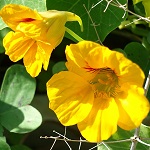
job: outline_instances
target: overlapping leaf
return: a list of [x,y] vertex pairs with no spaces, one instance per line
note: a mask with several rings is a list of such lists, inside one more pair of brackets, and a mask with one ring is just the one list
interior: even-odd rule
[[[48,1],[50,0],[47,0],[47,5],[48,9],[54,9],[68,11],[74,12],[76,14],[80,16],[83,22],[84,30],[85,31],[81,32],[79,27],[77,23],[72,22],[72,23],[67,22],[67,26],[71,29],[76,33],[80,35],[83,39],[87,40],[98,41],[98,40],[103,41],[105,38],[109,33],[120,25],[121,21],[122,21],[126,18],[124,16],[126,12],[122,9],[112,5],[107,3],[105,0],[101,1],[101,3],[97,3],[100,1],[94,0],[69,0],[64,1],[60,0],[55,0],[55,2],[54,4],[54,0]],[[127,1],[125,0],[118,0],[119,3],[116,5],[123,5],[127,3]],[[74,40],[75,39],[71,38],[67,33],[66,36]],[[117,3],[115,0],[113,2]]]
[[8,130],[12,132],[19,133],[25,133],[33,131],[35,129],[41,124],[42,120],[41,114],[33,107],[29,105],[31,102],[35,93],[36,83],[35,84],[35,79],[30,76],[26,71],[25,67],[21,65],[12,65],[7,71],[4,78],[1,89],[0,94],[0,103],[1,107],[0,112],[0,123]]

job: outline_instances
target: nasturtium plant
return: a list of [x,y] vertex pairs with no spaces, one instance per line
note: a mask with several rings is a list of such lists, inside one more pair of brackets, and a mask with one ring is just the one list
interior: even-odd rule
[[[150,70],[150,4],[150,0],[95,0],[91,1],[83,0],[16,0],[0,0],[0,80],[1,84],[0,95],[0,150],[21,150],[40,149],[44,150],[49,149],[85,149],[83,145],[90,146],[86,149],[95,149],[99,150],[104,149],[117,150],[124,149],[138,150],[149,149],[150,145],[150,92],[149,88],[150,82],[149,78]],[[75,143],[77,147],[72,146],[70,143]],[[49,132],[52,128],[57,129]],[[61,140],[59,144],[56,141]],[[47,139],[47,144],[44,140]],[[76,124],[78,126],[71,126]]]
[[[135,4],[139,3],[139,2],[142,2],[143,6],[144,6],[145,12],[146,14],[145,17],[148,17],[147,19],[149,18],[150,15],[150,9],[149,9],[150,8],[150,1],[149,0],[133,0],[133,2]],[[149,23],[150,26],[150,23]],[[145,19],[146,20],[146,18]],[[148,20],[147,21],[148,21]]]

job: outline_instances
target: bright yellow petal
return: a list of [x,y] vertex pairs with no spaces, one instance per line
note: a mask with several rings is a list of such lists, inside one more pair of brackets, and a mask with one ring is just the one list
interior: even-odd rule
[[82,121],[87,116],[90,111],[91,110],[94,98],[94,95],[91,87],[90,86],[84,79],[77,75],[71,72],[67,71],[64,71],[57,74],[56,74],[48,81],[47,86],[47,92],[50,102],[50,107],[56,114],[59,120],[63,125],[67,126],[77,124],[77,123]]
[[142,87],[143,85],[144,77],[145,79],[144,74],[140,67],[128,59],[122,54],[119,52],[109,50],[108,48],[100,45],[93,42],[87,41],[82,41],[77,44],[70,44],[72,45],[66,47],[67,64],[66,62],[66,64],[68,69],[73,72],[88,79],[89,80],[93,77],[91,71],[88,71],[92,68],[94,69],[105,68],[109,68],[113,70],[119,78],[119,84],[121,85],[128,82],[131,84],[136,85]]
[[150,106],[148,101],[144,95],[144,90],[135,86],[127,86],[123,89],[127,91],[119,95],[119,98],[116,98],[116,102],[118,106],[119,110],[120,117],[119,118],[118,125],[122,128],[126,130],[130,130],[136,128],[140,125],[143,120],[147,115],[149,111]]
[[24,36],[25,35],[19,32],[13,33],[15,32],[10,31],[4,38],[3,40],[3,44],[6,51],[5,54],[7,54],[9,57],[11,61],[15,62],[23,58],[26,53],[32,45],[34,41],[33,40],[28,38]]
[[38,75],[41,71],[42,67],[43,59],[39,52],[38,51],[38,47],[36,43],[34,43],[30,48],[26,54],[25,55],[23,59],[24,63],[25,66],[28,73],[33,77],[39,76]]
[[16,28],[20,22],[29,22],[35,20],[42,20],[42,18],[38,13],[38,12],[27,7],[22,5],[12,4],[10,4],[5,6],[1,9],[0,13],[0,17],[1,16],[3,20],[11,29],[16,30]]
[[[40,12],[40,14],[44,19],[42,32],[41,34],[45,36],[46,35],[48,42],[52,44],[54,48],[58,46],[61,42],[64,36],[65,32],[65,23],[68,21],[78,21],[81,26],[82,29],[82,21],[79,16],[78,16],[73,13],[64,11],[51,10],[44,12]],[[44,30],[44,25],[45,27],[47,30]]]
[[68,21],[78,21],[79,24],[81,28],[81,31],[83,31],[83,26],[81,18],[77,15],[73,13],[65,11],[50,10],[49,11],[43,12],[39,12],[39,14],[43,17],[48,19],[49,26],[50,25],[52,24],[54,20],[58,20],[62,25],[66,25],[64,24]]
[[91,73],[87,73],[89,72],[85,69],[85,67],[89,67],[88,64],[87,59],[89,52],[93,49],[100,46],[99,45],[99,44],[93,42],[87,41],[82,41],[77,44],[71,44],[71,45],[66,47],[66,51],[65,51],[66,53],[67,61],[66,65],[68,69],[69,70],[79,75],[88,79],[89,78],[91,78]]
[[42,26],[41,22],[36,21],[38,22],[34,24],[35,23],[28,23],[22,22],[18,25],[16,29],[18,30],[16,31],[19,31],[25,34],[25,36],[32,38],[36,40],[40,39],[40,40],[44,39],[42,40],[46,41],[45,35],[46,35],[46,31],[44,36],[44,38],[41,34]]
[[80,131],[83,137],[90,142],[101,142],[102,140],[106,140],[113,134],[117,131],[117,124],[119,116],[119,114],[117,106],[115,101],[113,100],[115,99],[98,99],[98,98],[94,100],[93,108],[92,109],[88,116],[87,115],[86,119],[77,124]]
[[43,42],[41,41],[37,41],[38,49],[39,53],[41,53],[41,55],[43,58],[43,66],[44,70],[47,70],[49,64],[49,60],[51,56],[52,50],[53,52],[53,47],[48,43]]
[[112,53],[109,57],[107,62],[106,62],[108,67],[109,67],[113,70],[114,70],[117,75],[119,78],[120,85],[121,85],[128,82],[128,83],[142,87],[143,85],[144,79],[145,77],[143,72],[138,65],[134,63],[128,59],[122,54],[118,52],[112,51],[114,52],[110,52]]
[[140,67],[128,59],[122,54],[120,52],[112,51],[107,48],[103,46],[101,46],[91,50],[88,55],[87,61],[89,66],[93,68],[102,68],[107,67],[113,69],[116,74],[119,78],[120,85],[121,85],[128,82],[131,84],[136,85],[141,87],[143,86],[144,78],[145,78],[144,75],[143,71],[140,68]]
[[52,25],[48,28],[46,35],[48,42],[52,44],[51,45],[55,48],[61,43],[65,33],[64,19],[63,21],[64,18],[58,18],[60,19],[50,20],[52,21]]

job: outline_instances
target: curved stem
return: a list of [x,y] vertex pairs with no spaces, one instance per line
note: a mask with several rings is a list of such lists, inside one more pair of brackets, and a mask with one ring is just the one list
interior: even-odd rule
[[70,29],[66,27],[66,32],[67,32],[78,41],[83,41],[85,39],[83,39],[75,33]]

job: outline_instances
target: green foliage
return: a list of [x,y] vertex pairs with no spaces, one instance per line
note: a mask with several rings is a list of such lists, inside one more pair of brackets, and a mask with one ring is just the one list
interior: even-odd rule
[[[121,129],[122,128],[118,128],[117,132],[113,135],[112,136],[110,139],[103,143],[99,145],[97,150],[108,150],[108,147],[111,150],[125,150],[130,149],[131,143],[131,139],[129,138],[133,137],[134,133],[134,130],[130,131],[126,131]],[[150,128],[144,125],[141,125],[140,128],[140,133],[139,135],[142,141],[148,143],[150,143],[150,141],[145,139],[149,138],[150,132]],[[136,149],[137,150],[148,150],[148,146],[144,145],[145,144],[138,143]],[[116,142],[116,141],[120,141],[121,142]]]
[[0,30],[0,53],[3,53],[5,51],[3,45],[3,39],[4,37],[8,32],[9,31],[11,30],[9,28],[5,28],[2,30]]
[[136,4],[144,0],[133,0],[133,3]]
[[61,61],[57,63],[53,66],[52,71],[53,74],[58,73],[61,71],[66,71],[67,69],[65,65],[65,61]]
[[[139,4],[141,5],[142,4],[143,4],[145,11],[145,17],[149,17],[150,15],[150,8],[149,10],[150,6],[150,1],[148,0],[133,0],[134,5],[135,4],[138,4],[139,2],[143,2]],[[149,24],[150,26],[150,23]]]
[[[27,133],[32,131],[39,127],[42,121],[42,118],[40,113],[33,107],[29,105],[31,102],[35,93],[36,84],[35,79],[30,76],[26,71],[23,65],[13,65],[7,70],[1,87],[0,96],[0,107],[1,105],[0,114],[0,124],[4,127],[11,132],[20,133]],[[6,148],[8,147],[5,140],[1,140],[3,137],[0,139],[2,143],[2,146],[3,144]],[[3,130],[1,126],[1,130],[1,135],[3,134]]]
[[[1,87],[0,98],[1,102],[8,104],[14,107],[21,107],[30,104],[33,98],[35,92],[36,84],[35,79],[30,76],[26,71],[24,66],[20,65],[14,65],[9,68],[8,69],[5,74],[3,82]],[[0,113],[4,113],[7,109],[8,106],[6,105],[5,107],[0,110]],[[9,110],[11,110],[11,108],[9,105]]]
[[[118,4],[116,0],[111,1],[116,5],[109,4],[104,0],[94,0],[90,1],[86,0],[38,0],[0,0],[0,8],[10,3],[21,4],[40,11],[44,11],[52,9],[58,10],[69,11],[73,12],[79,16],[80,16],[83,22],[84,30],[85,31],[81,32],[78,23],[67,22],[66,26],[85,40],[95,41],[100,43],[105,41],[109,35],[113,35],[112,42],[107,42],[107,40],[105,45],[111,45],[113,49],[122,53],[131,60],[139,65],[144,72],[146,77],[150,68],[150,32],[149,23],[142,19],[138,15],[146,17],[150,17],[150,0],[133,0],[134,6],[130,7],[139,15],[134,14],[130,15],[127,11],[128,7],[119,7],[123,4],[127,4],[127,0],[118,0]],[[58,47],[57,54],[53,55],[49,67],[47,71],[42,71],[37,78],[37,86],[35,79],[30,76],[22,65],[14,65],[7,69],[1,86],[0,97],[0,150],[30,150],[30,148],[15,141],[16,145],[11,147],[7,144],[4,129],[8,130],[10,132],[22,134],[31,132],[40,126],[42,122],[42,117],[38,110],[29,104],[31,103],[35,94],[35,90],[40,93],[46,93],[46,83],[50,77],[54,74],[67,69],[65,65],[66,58],[62,57],[65,47]],[[131,148],[131,137],[133,137],[135,130],[127,131],[123,130],[118,127],[118,131],[109,139],[97,147],[97,150],[118,150],[126,150]],[[150,127],[141,124],[140,131],[140,137],[143,142],[150,144],[150,140],[145,140],[150,138]],[[4,53],[3,43],[2,41],[4,37],[10,29],[0,20],[0,53]],[[117,39],[117,46],[113,42],[116,36],[113,32],[118,27],[125,30],[120,30],[119,38],[123,37],[131,42],[126,43],[123,47],[119,47],[120,39]],[[138,142],[136,150],[148,150],[150,147]],[[44,112],[45,110],[45,105],[43,106],[41,100],[40,103],[34,101],[35,105]],[[65,36],[70,40],[70,44],[77,41],[66,32]],[[44,116],[47,120],[52,116],[50,113],[50,117],[48,115]],[[150,90],[147,96],[150,100]],[[48,102],[46,101],[47,109],[48,107]],[[125,33],[130,33],[131,36]],[[62,43],[69,44],[63,41]],[[145,119],[149,122],[148,118]],[[141,20],[136,20],[140,18]],[[124,140],[126,141],[119,141]]]
[[[71,29],[76,33],[81,36],[84,40],[89,40],[103,42],[107,35],[113,30],[118,27],[123,20],[125,20],[125,17],[123,17],[125,12],[125,11],[121,9],[111,5],[108,6],[108,9],[106,1],[103,1],[98,5],[92,8],[92,4],[93,5],[97,3],[97,0],[88,1],[86,0],[77,0],[79,1],[73,0],[70,2],[59,0],[52,1],[47,0],[47,6],[48,10],[51,9],[61,10],[74,12],[76,14],[80,16],[83,22],[84,29],[84,33],[79,31],[80,29],[78,25],[74,23],[67,23],[67,27]],[[124,0],[117,0],[122,4],[124,4],[128,1]],[[73,40],[75,40],[71,37],[66,33],[66,37],[70,38]],[[105,12],[103,11],[107,8],[107,9]],[[91,16],[92,20],[90,18]],[[108,18],[110,19],[105,19]],[[94,30],[96,29],[97,31]]]
[[16,146],[12,146],[11,149],[12,150],[32,150],[26,146],[22,145],[14,145]]
[[128,58],[140,66],[143,71],[146,72],[146,68],[149,61],[149,56],[147,51],[146,48],[139,43],[135,42],[132,42],[127,45],[126,46],[124,49],[125,53],[126,53]]
[[4,141],[0,139],[0,149],[3,150],[11,150],[8,144]]

